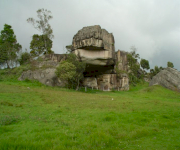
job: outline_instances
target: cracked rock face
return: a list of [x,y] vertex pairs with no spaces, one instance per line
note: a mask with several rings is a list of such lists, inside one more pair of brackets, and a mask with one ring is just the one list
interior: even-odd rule
[[114,37],[112,33],[108,33],[105,29],[100,29],[102,28],[98,25],[93,26],[83,27],[82,29],[78,31],[76,35],[74,35],[72,45],[72,50],[75,54],[80,56],[81,60],[87,63],[87,64],[98,65],[114,65],[115,54],[115,50],[114,45],[115,44]]
[[169,67],[165,69],[160,71],[157,75],[153,77],[153,78],[150,82],[149,84],[150,86],[159,84],[160,85],[161,85],[166,88],[176,91],[179,91],[180,93],[180,72],[173,68],[169,68]]

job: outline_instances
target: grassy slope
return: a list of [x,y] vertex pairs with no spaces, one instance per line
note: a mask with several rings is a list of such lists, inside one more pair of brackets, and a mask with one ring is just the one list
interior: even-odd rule
[[158,86],[150,87],[146,84],[137,86],[126,92],[92,92],[87,93],[57,88],[47,87],[35,82],[22,82],[14,80],[12,81],[7,80],[5,81],[0,81],[0,149],[74,149],[134,149],[147,149],[151,150],[156,149],[160,150],[167,149],[180,149],[180,94]]

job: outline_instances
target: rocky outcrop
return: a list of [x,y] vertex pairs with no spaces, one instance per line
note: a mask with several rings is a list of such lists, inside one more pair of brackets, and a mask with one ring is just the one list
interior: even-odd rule
[[59,62],[63,61],[67,59],[67,54],[45,54],[47,55],[43,55],[41,58],[45,61],[52,60],[54,62]]
[[57,65],[58,67],[59,62],[63,61],[65,59],[65,55],[49,54],[51,55],[45,55],[32,62],[31,63],[31,70],[26,71],[22,73],[22,75],[17,79],[21,81],[24,80],[28,79],[31,80],[37,80],[43,84],[50,86],[61,86],[61,87],[65,85],[64,82],[63,82],[57,78],[56,74],[55,73]]
[[116,62],[115,66],[116,64],[117,66],[116,67],[120,70],[128,72],[129,69],[128,64],[127,55],[128,53],[127,52],[118,50],[115,54]]
[[129,90],[129,79],[127,75],[126,74],[122,74],[119,79],[116,74],[102,74],[104,75],[100,75],[96,77],[86,77],[83,82],[84,86],[91,88],[93,88],[105,91],[110,91],[114,89],[115,90],[120,90],[124,91],[125,90]]
[[[85,27],[78,31],[76,35],[74,35],[71,48],[72,52],[79,56],[80,60],[86,63],[86,68],[84,72],[84,77],[83,85],[87,87],[99,89],[105,91],[109,91],[113,89],[120,90],[129,90],[129,79],[126,73],[122,73],[121,75],[117,75],[115,71],[116,64],[118,69],[124,72],[128,72],[127,53],[119,50],[115,54],[115,46],[114,48],[115,43],[113,34],[108,32],[104,29],[101,29],[100,25],[91,26]],[[20,80],[30,79],[37,80],[44,84],[51,86],[64,86],[64,83],[59,80],[56,76],[55,72],[56,68],[59,63],[67,58],[67,54],[48,54],[50,55],[45,55],[41,57],[42,61],[35,61],[34,65],[34,69],[24,72],[19,79]]]
[[128,71],[127,54],[127,53],[119,50],[119,51],[115,53],[115,42],[113,34],[108,32],[104,29],[103,29],[98,25],[94,25],[96,26],[91,26],[85,27],[78,31],[76,35],[74,35],[72,45],[72,52],[79,56],[81,60],[85,62],[87,65],[86,64],[86,69],[84,73],[85,78],[83,84],[88,87],[93,88],[99,89],[104,91],[108,91],[113,89],[122,90],[128,90],[129,88],[129,81],[128,76],[124,74],[123,74],[119,79],[115,73],[115,69],[116,62],[118,62],[117,64],[119,69],[123,71]]
[[81,60],[87,63],[87,64],[98,65],[114,65],[114,58],[115,50],[114,43],[115,45],[114,37],[112,33],[108,33],[105,29],[100,29],[102,28],[98,25],[94,25],[96,26],[91,26],[85,27],[78,31],[78,32],[75,36],[74,34],[72,45],[72,50],[75,54],[80,56]]
[[160,71],[157,75],[153,77],[149,84],[150,86],[159,84],[160,85],[161,85],[166,88],[176,91],[179,91],[180,93],[180,72],[173,68],[169,68],[169,67],[165,69]]
[[35,71],[29,70],[28,71],[21,73],[23,74],[19,77],[18,81],[19,80],[21,81],[26,79],[33,80],[37,80],[43,84],[50,86],[64,86],[64,83],[58,79],[55,73],[55,69],[53,68],[49,68],[42,70],[43,69],[33,70]]

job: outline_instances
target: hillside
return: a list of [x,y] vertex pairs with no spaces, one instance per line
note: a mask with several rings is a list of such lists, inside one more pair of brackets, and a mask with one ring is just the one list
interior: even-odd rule
[[85,93],[83,88],[79,91],[70,90],[56,87],[48,87],[43,85],[38,82],[26,80],[27,81],[17,81],[18,74],[14,74],[14,78],[2,76],[4,71],[1,70],[0,91],[0,149],[67,149],[129,149],[150,149],[180,149],[180,114],[179,110],[180,106],[180,93],[174,92],[159,86],[148,87],[147,83],[142,84],[135,87],[130,87],[130,91],[111,92],[93,91],[89,89]]

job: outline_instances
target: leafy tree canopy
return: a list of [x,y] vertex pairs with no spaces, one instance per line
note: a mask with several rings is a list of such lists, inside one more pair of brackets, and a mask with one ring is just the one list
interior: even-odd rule
[[135,83],[139,80],[137,79],[140,78],[138,70],[140,69],[140,64],[139,66],[138,59],[140,58],[139,54],[136,53],[136,49],[133,45],[131,48],[131,52],[127,54],[127,59],[129,64],[130,70],[131,72],[129,73],[130,81],[130,82]]
[[46,36],[50,39],[54,38],[53,31],[49,23],[49,19],[50,20],[54,17],[51,15],[51,11],[41,8],[43,9],[39,9],[38,8],[37,13],[38,20],[37,20],[33,18],[28,18],[27,21],[29,23],[31,23],[34,27],[36,29],[42,33],[44,35],[48,35]]
[[150,77],[152,80],[152,77],[159,73],[159,72],[165,68],[162,67],[154,66],[154,69],[150,69]]
[[20,65],[22,65],[26,63],[30,62],[31,56],[31,54],[27,52],[27,50],[21,54],[20,57],[19,61]]
[[150,69],[149,62],[149,61],[145,59],[141,59],[140,63],[142,68],[145,69],[149,70]]
[[167,67],[169,67],[173,68],[174,66],[172,62],[167,62]]
[[30,44],[30,49],[31,49],[30,53],[35,56],[38,56],[42,54],[50,54],[54,52],[51,50],[52,46],[52,40],[47,37],[47,35],[42,35],[34,34],[32,38],[32,40]]
[[20,50],[21,50],[22,46],[18,43],[17,44],[16,35],[15,36],[14,32],[11,26],[7,24],[6,25],[5,23],[4,28],[1,32],[0,39],[0,63],[2,64],[6,63],[8,68],[9,68],[9,63],[10,61],[12,65],[13,63],[13,62],[17,60],[17,55]]
[[[67,86],[70,87],[76,87],[76,91],[77,90],[79,89],[80,81],[84,77],[83,73],[85,69],[86,64],[82,62],[79,58],[79,56],[74,55],[76,54],[71,53],[69,55],[68,53],[67,59],[65,61],[61,62],[59,66],[57,67],[56,74],[59,78],[66,81],[67,82]],[[65,68],[66,66],[66,70]]]
[[32,24],[34,27],[36,29],[42,33],[42,35],[36,35],[38,34],[33,35],[33,36],[32,40],[30,44],[31,54],[35,55],[33,56],[38,56],[43,53],[44,54],[54,53],[53,52],[51,49],[52,47],[52,39],[54,38],[53,31],[49,23],[49,19],[50,20],[53,18],[50,11],[46,9],[39,9],[38,11],[37,9],[37,14],[38,20],[37,20],[33,18],[29,18],[28,17],[27,22]]

